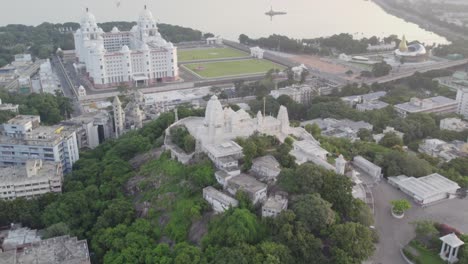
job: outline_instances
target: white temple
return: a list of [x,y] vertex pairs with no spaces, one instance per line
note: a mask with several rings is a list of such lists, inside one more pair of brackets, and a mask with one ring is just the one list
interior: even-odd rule
[[149,85],[159,82],[166,81],[172,81],[176,79],[178,75],[177,56],[177,48],[171,43],[164,40],[158,30],[156,22],[151,12],[146,7],[140,14],[137,24],[130,31],[124,32],[114,27],[111,32],[104,32],[97,24],[95,17],[87,10],[80,23],[80,27],[74,35],[76,54],[80,62],[86,64],[86,70],[90,79],[97,88],[110,87],[122,84],[126,84],[130,86]]
[[[219,169],[225,169],[237,163],[232,160],[237,160],[242,154],[242,148],[232,141],[239,137],[244,138],[249,137],[256,133],[270,135],[275,137],[282,143],[289,135],[293,135],[297,140],[296,142],[305,142],[316,147],[321,152],[328,153],[320,147],[320,143],[310,134],[303,128],[290,126],[287,108],[283,106],[280,107],[277,117],[263,115],[260,110],[255,117],[251,117],[246,111],[242,109],[235,111],[229,107],[223,108],[220,102],[216,96],[212,96],[208,103],[206,108],[205,117],[189,117],[181,120],[175,123],[166,131],[166,135],[170,135],[170,128],[176,126],[185,126],[189,132],[197,140],[197,152],[206,152]],[[190,157],[174,148],[173,149],[168,141],[166,147],[171,150],[172,155],[182,162],[187,163]],[[326,163],[325,154],[318,157]]]

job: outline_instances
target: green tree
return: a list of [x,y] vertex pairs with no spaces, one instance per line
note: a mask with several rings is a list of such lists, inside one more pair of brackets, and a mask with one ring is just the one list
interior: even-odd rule
[[258,221],[255,215],[246,209],[230,209],[218,218],[213,220],[210,224],[208,232],[202,240],[203,249],[210,245],[228,246],[228,247],[242,244],[243,243],[257,243],[264,237],[264,227]]
[[293,198],[292,205],[292,209],[297,216],[298,220],[302,221],[311,232],[317,232],[333,224],[335,220],[335,212],[331,209],[332,205],[326,201],[321,198],[319,194],[308,194],[306,195],[300,195]]
[[347,222],[349,223],[339,224],[332,227],[330,236],[331,244],[333,249],[332,251],[333,259],[346,259],[346,262],[338,261],[335,263],[360,263],[369,258],[373,254],[374,248],[372,233],[367,227],[357,223]]
[[380,145],[391,148],[391,147],[398,146],[403,146],[403,141],[396,133],[392,132],[388,133],[386,133],[379,143]]
[[431,221],[425,220],[420,220],[422,221],[412,222],[415,226],[416,239],[422,243],[427,247],[430,247],[432,242],[434,242],[434,240],[438,238],[439,232],[435,226],[435,223]]
[[380,62],[382,63],[377,63],[373,65],[372,72],[373,76],[376,77],[380,77],[388,75],[392,69],[392,66],[388,64],[385,62]]
[[373,137],[372,131],[367,129],[361,128],[358,132],[357,136],[361,139],[360,140],[371,142],[374,140]]

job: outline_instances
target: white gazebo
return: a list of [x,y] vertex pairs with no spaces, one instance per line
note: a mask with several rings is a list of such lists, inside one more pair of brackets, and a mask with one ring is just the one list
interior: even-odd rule
[[464,242],[457,237],[454,233],[452,233],[440,238],[441,241],[443,242],[440,254],[440,256],[443,260],[448,262],[449,263],[456,263],[458,260],[457,256],[458,254],[459,249],[463,244],[464,246]]

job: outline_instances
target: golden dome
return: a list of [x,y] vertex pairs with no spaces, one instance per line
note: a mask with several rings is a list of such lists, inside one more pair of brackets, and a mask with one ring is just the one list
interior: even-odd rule
[[399,46],[399,50],[402,52],[408,52],[408,48],[406,38],[404,34],[403,36]]

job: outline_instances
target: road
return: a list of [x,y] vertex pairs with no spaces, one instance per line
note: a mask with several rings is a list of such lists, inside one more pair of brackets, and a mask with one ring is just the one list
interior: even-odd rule
[[423,73],[428,71],[444,69],[460,66],[468,64],[468,59],[464,59],[462,60],[443,62],[422,67],[415,67],[410,69],[406,69],[402,72],[392,72],[388,75],[380,78],[375,78],[367,80],[363,82],[369,85],[376,82],[379,83],[385,83],[412,76],[414,73],[419,72]]
[[406,212],[404,219],[397,219],[392,216],[390,212],[391,208],[390,201],[397,199],[412,199],[386,182],[387,181],[383,181],[372,189],[374,197],[375,209],[375,226],[379,234],[380,239],[375,253],[370,263],[375,264],[406,264],[400,254],[400,248],[415,237],[414,226],[410,223],[421,220],[429,220],[450,225],[464,233],[468,233],[468,211],[467,209],[468,199],[456,199],[444,201],[438,204],[423,208],[413,203],[413,208]]
[[73,106],[73,110],[72,117],[80,116],[83,111],[80,103],[78,99],[78,95],[75,89],[80,85],[76,81],[69,77],[69,73],[74,73],[74,70],[70,71],[70,70],[65,68],[60,59],[56,55],[51,62],[53,66],[57,69],[57,74],[59,78],[64,96],[70,98],[72,101]]

